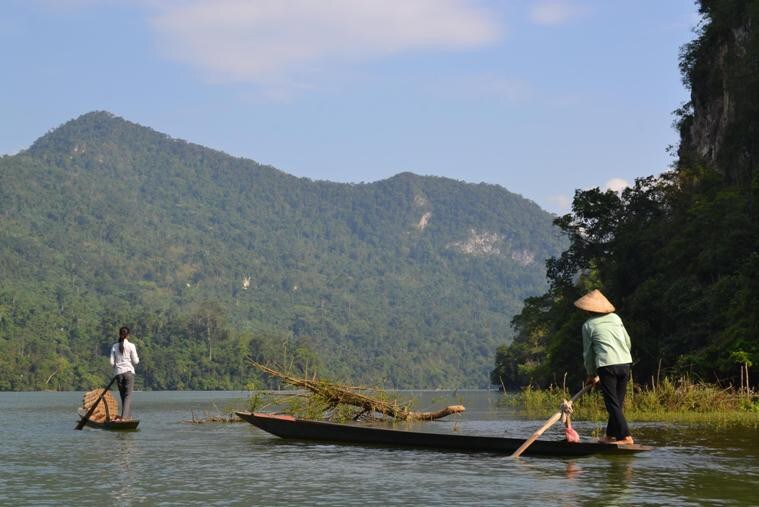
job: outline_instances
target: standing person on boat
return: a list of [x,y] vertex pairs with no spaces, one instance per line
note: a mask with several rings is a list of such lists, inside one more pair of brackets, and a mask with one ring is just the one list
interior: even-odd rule
[[574,302],[575,306],[585,311],[589,317],[582,327],[584,364],[588,375],[586,383],[599,383],[609,417],[605,437],[599,440],[606,443],[634,444],[623,410],[624,401],[632,360],[630,352],[631,345],[629,336],[619,316],[614,313],[615,308],[599,290],[594,290]]
[[139,358],[137,354],[136,346],[128,340],[130,333],[129,327],[124,326],[119,329],[119,341],[112,346],[110,357],[110,362],[114,369],[114,373],[117,378],[117,383],[121,399],[121,415],[120,419],[125,420],[131,419],[131,408],[132,394],[134,386],[135,367],[139,362]]

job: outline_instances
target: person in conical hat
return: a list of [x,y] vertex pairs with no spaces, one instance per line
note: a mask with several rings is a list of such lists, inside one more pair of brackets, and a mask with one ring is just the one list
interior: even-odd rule
[[584,364],[588,375],[587,383],[599,383],[609,417],[606,429],[606,436],[600,441],[624,445],[634,443],[623,410],[624,401],[632,360],[630,351],[631,347],[630,338],[620,318],[615,312],[615,306],[597,289],[588,293],[574,302],[575,306],[588,314],[588,318],[582,327]]
[[606,314],[614,312],[615,308],[603,294],[597,288],[577,300],[574,304],[577,307],[583,310],[590,312],[602,314]]

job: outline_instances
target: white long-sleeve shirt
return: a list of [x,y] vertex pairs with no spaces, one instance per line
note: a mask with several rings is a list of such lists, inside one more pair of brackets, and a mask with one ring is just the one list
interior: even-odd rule
[[139,363],[139,357],[138,357],[135,345],[128,341],[128,339],[124,339],[123,343],[124,347],[124,354],[121,354],[119,347],[119,342],[113,345],[110,356],[110,362],[114,369],[114,374],[116,375],[128,372],[135,373],[134,366]]

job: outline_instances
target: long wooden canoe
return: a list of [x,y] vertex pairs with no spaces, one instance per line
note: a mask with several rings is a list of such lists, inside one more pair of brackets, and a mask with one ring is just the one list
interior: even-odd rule
[[[282,438],[356,444],[374,444],[403,447],[425,448],[506,454],[512,453],[523,443],[524,439],[443,433],[429,433],[353,424],[344,424],[298,419],[291,416],[260,413],[236,412],[239,417],[264,431]],[[525,455],[582,456],[597,454],[629,454],[652,450],[654,447],[639,445],[624,445],[593,443],[571,443],[564,441],[553,441],[537,440],[525,451]]]
[[[94,428],[109,430],[137,430],[140,420],[138,419],[123,420],[95,419],[89,418],[84,425]],[[86,412],[80,407],[78,411],[80,418],[84,416]]]

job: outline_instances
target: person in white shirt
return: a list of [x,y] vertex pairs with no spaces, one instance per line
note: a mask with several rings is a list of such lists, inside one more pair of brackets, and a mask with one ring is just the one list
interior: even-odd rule
[[129,328],[125,326],[119,329],[119,341],[111,347],[110,362],[114,369],[121,399],[121,420],[127,420],[131,419],[131,397],[134,387],[135,365],[139,364],[139,359],[135,345],[128,340],[130,332]]

